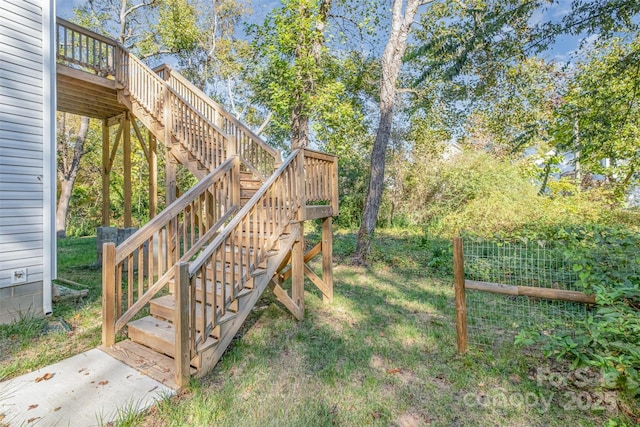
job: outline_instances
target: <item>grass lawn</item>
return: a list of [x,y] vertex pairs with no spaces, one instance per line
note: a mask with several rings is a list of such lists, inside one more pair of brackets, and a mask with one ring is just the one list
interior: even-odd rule
[[[542,357],[541,352],[508,346],[472,351],[463,356],[456,355],[453,293],[450,278],[439,277],[424,267],[430,262],[428,252],[418,247],[419,237],[409,232],[388,232],[379,234],[373,248],[373,262],[371,268],[351,267],[347,259],[356,242],[352,233],[337,233],[334,240],[335,265],[335,298],[332,304],[324,304],[319,292],[307,281],[305,321],[298,322],[266,291],[243,330],[229,348],[216,368],[204,378],[192,381],[189,387],[177,397],[166,399],[144,414],[123,411],[120,425],[165,426],[222,426],[341,425],[456,426],[503,425],[508,426],[635,425],[628,409],[638,402],[610,402],[611,394],[582,384],[569,374],[567,366]],[[0,327],[0,378],[18,375],[100,344],[100,271],[92,266],[95,259],[95,238],[69,239],[59,242],[59,277],[86,284],[91,291],[85,301],[56,304],[54,316],[64,318],[72,327],[72,332],[41,335],[42,321],[26,318],[21,324]],[[320,237],[313,233],[308,238],[315,241]]]

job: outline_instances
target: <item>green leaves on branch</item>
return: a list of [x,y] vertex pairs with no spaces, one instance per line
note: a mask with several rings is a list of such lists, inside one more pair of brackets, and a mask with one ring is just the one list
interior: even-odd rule
[[179,52],[193,50],[197,45],[200,36],[201,30],[198,25],[196,9],[196,5],[187,0],[165,0],[159,7],[158,22],[154,29],[159,35],[163,44],[170,50],[174,52]]
[[584,320],[577,321],[569,331],[548,335],[532,334],[536,341],[544,342],[546,354],[571,359],[574,367],[589,366],[600,369],[606,387],[619,388],[632,397],[640,395],[640,258],[637,253],[637,248],[640,243],[640,235],[631,232],[601,227],[584,227],[565,230],[564,234],[565,256],[566,261],[578,275],[576,286],[585,292],[596,296],[596,306],[588,311]]
[[584,63],[580,64],[575,76],[569,86],[561,106],[556,110],[554,136],[556,143],[560,148],[578,150],[581,166],[593,173],[603,175],[608,183],[615,188],[618,198],[622,198],[630,186],[637,182],[637,172],[640,167],[640,81],[638,77],[640,70],[640,60],[632,64],[628,63],[629,58],[640,55],[640,38],[636,37],[632,42],[627,44],[618,38],[596,43]]

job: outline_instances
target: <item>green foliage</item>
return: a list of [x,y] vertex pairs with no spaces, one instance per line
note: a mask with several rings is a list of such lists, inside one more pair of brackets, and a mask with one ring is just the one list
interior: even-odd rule
[[251,82],[255,94],[254,101],[271,111],[273,116],[266,133],[274,143],[286,149],[289,145],[293,111],[297,108],[297,114],[311,118],[311,141],[318,146],[336,154],[354,148],[367,132],[362,103],[357,94],[368,82],[367,78],[373,66],[372,62],[361,56],[353,53],[341,57],[330,51],[324,43],[324,33],[317,28],[326,26],[320,0],[289,0],[271,11],[261,26],[253,25],[248,28],[253,40],[252,47],[260,62],[256,73]]
[[[511,235],[517,232],[527,233],[533,230],[544,230],[583,224],[608,224],[624,219],[625,214],[613,207],[610,192],[605,189],[596,188],[586,191],[578,191],[573,183],[568,181],[554,181],[546,195],[538,195],[537,183],[527,176],[528,164],[496,158],[485,152],[464,152],[446,161],[429,155],[413,162],[406,177],[405,186],[411,189],[401,210],[416,223],[424,226],[426,233],[438,236],[451,237],[462,232],[478,236]],[[633,215],[624,221],[633,222]]]
[[565,245],[564,257],[578,277],[576,285],[585,292],[596,295],[596,304],[584,320],[576,322],[572,331],[548,335],[532,333],[533,340],[544,343],[546,354],[571,359],[574,367],[589,366],[597,368],[601,371],[605,387],[620,388],[632,397],[640,395],[640,375],[638,370],[640,366],[640,257],[636,251],[640,241],[640,234],[619,229],[599,227],[583,227],[561,230]]
[[157,33],[166,47],[173,52],[189,51],[195,49],[200,37],[200,29],[198,26],[196,5],[187,0],[168,0],[160,5],[159,11],[158,22],[155,28]]
[[11,323],[4,325],[0,325],[0,340],[9,339],[16,339],[23,343],[25,343],[32,339],[36,338],[42,334],[46,324],[46,319],[28,313],[26,314],[21,314],[19,319]]
[[635,61],[631,66],[621,66],[620,62],[640,52],[640,38],[636,37],[631,43],[625,44],[622,39],[615,38],[603,43],[597,43],[591,51],[586,61],[581,64],[564,97],[563,104],[557,109],[554,130],[555,143],[562,149],[578,151],[581,167],[592,173],[604,175],[609,183],[615,188],[618,198],[622,199],[630,186],[637,182],[636,173],[640,165],[640,157],[637,150],[640,139],[640,106],[637,101],[640,82],[638,78],[639,62]]

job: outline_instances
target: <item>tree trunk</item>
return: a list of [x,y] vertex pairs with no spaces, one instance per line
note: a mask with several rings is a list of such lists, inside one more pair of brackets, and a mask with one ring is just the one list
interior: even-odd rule
[[[298,73],[298,78],[304,81],[303,90],[304,94],[313,94],[317,85],[316,76],[316,71],[320,69],[322,57],[322,48],[324,41],[324,32],[329,11],[331,7],[332,0],[321,0],[318,13],[311,36],[311,40],[304,40],[304,38],[300,38],[294,54],[296,62],[301,60],[304,61],[306,56],[310,53],[314,62],[314,69],[301,69],[302,73]],[[309,106],[304,102],[302,93],[297,93],[293,96],[297,99],[293,106],[292,113],[292,128],[291,143],[292,149],[308,146],[309,142],[310,123]],[[300,3],[300,14],[306,18],[310,11]]]
[[352,260],[354,264],[366,264],[370,251],[371,238],[374,232],[382,199],[385,168],[385,154],[390,137],[397,89],[396,84],[406,47],[408,35],[419,5],[421,1],[415,0],[408,0],[403,14],[403,0],[394,0],[392,12],[392,24],[390,36],[381,60],[382,70],[380,96],[380,115],[379,124],[371,155],[371,163],[369,185],[361,225],[358,234],[356,251]]
[[89,117],[81,117],[78,131],[72,143],[65,138],[66,132],[66,113],[62,113],[60,121],[60,125],[61,135],[59,135],[58,148],[59,152],[58,173],[58,177],[61,189],[56,212],[56,233],[59,238],[66,238],[66,220],[68,213],[70,200],[79,169],[81,157],[84,155],[84,146],[88,132],[89,126]]

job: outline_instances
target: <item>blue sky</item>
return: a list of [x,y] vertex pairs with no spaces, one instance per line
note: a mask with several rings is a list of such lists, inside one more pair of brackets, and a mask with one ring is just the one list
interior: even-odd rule
[[[542,55],[546,60],[554,60],[565,63],[571,61],[573,55],[578,49],[583,36],[567,36],[559,36],[551,49]],[[537,12],[530,20],[535,23],[545,20],[560,20],[570,9],[570,1],[566,0],[562,0],[557,3],[551,4],[547,10]],[[254,11],[251,21],[256,22],[262,22],[268,11],[279,4],[279,1],[266,0],[262,1],[252,1],[252,8]],[[57,15],[63,18],[70,19],[73,15],[73,8],[87,0],[56,0]]]

